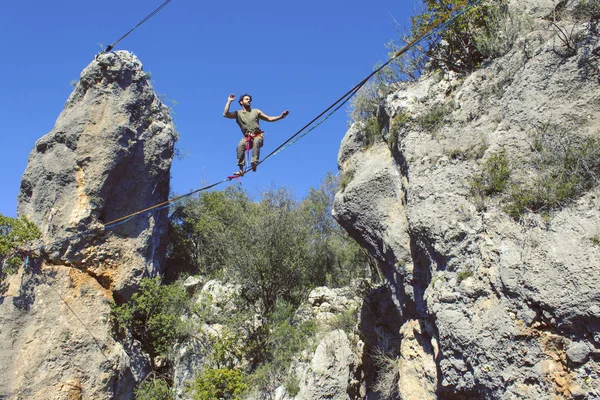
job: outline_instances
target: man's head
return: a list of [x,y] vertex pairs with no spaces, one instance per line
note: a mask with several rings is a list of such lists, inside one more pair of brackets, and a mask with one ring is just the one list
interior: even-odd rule
[[252,100],[252,97],[248,94],[244,94],[240,96],[239,103],[243,108],[250,108]]

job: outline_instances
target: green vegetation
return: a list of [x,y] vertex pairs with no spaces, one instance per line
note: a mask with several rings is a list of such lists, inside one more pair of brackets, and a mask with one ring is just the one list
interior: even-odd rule
[[600,0],[581,0],[575,5],[574,10],[574,15],[577,19],[581,20],[585,20],[596,21],[600,20]]
[[380,394],[381,398],[388,399],[398,398],[398,383],[400,376],[400,366],[398,357],[390,354],[386,354],[382,349],[376,349],[372,356],[377,372],[377,378],[372,388],[372,389]]
[[349,169],[345,171],[344,171],[341,177],[340,183],[340,187],[341,191],[344,191],[348,185],[353,179],[355,174],[355,170],[353,169]]
[[[367,149],[381,134],[381,124],[378,117],[378,110],[385,97],[396,88],[396,82],[417,80],[425,68],[434,71],[452,71],[462,74],[471,73],[487,61],[505,54],[514,44],[519,36],[525,31],[532,29],[532,23],[522,16],[510,12],[506,0],[491,0],[481,3],[455,20],[447,27],[436,32],[395,59],[361,89],[351,100],[349,116],[353,122],[362,122],[362,139]],[[390,49],[389,57],[395,56],[399,50],[419,37],[444,18],[448,12],[458,7],[459,0],[422,0],[421,8],[411,19],[411,27],[407,30],[397,26],[398,32],[405,31],[397,42],[391,42],[386,46]],[[436,134],[449,110],[448,105],[440,105],[423,114],[417,121],[422,128]],[[397,145],[397,127],[391,126],[389,144],[392,148]]]
[[597,134],[589,137],[583,137],[576,135],[557,125],[547,123],[540,126],[534,136],[532,147],[532,155],[528,163],[534,169],[534,177],[527,182],[514,184],[505,203],[505,211],[514,218],[518,218],[528,211],[539,212],[546,212],[560,208],[598,184],[600,172],[600,138]]
[[444,118],[450,111],[449,107],[445,104],[439,104],[430,108],[416,120],[422,130],[427,131],[434,135],[436,134],[443,124]]
[[473,178],[471,182],[471,193],[478,198],[482,198],[503,192],[506,187],[511,174],[511,170],[506,152],[503,148],[502,150],[490,156],[483,164],[481,173]]
[[314,321],[304,322],[295,321],[294,315],[295,307],[284,301],[278,301],[276,307],[269,316],[269,322],[264,331],[269,333],[261,338],[256,349],[258,357],[262,362],[260,366],[250,374],[251,385],[261,391],[273,390],[279,384],[289,378],[284,375],[291,363],[294,356],[307,347],[316,332],[316,325]]
[[39,238],[41,234],[35,225],[23,217],[16,218],[7,217],[0,214],[0,287],[1,292],[4,288],[2,283],[7,274],[12,274],[16,272],[25,259],[24,248],[31,244],[31,242]]
[[153,358],[159,355],[167,355],[176,343],[186,336],[185,324],[181,318],[187,306],[187,295],[181,284],[177,282],[170,285],[162,285],[159,278],[147,278],[142,280],[140,291],[134,294],[129,302],[119,306],[113,303],[111,310],[111,317],[116,326],[118,331],[129,330],[136,339],[140,340],[145,349]]
[[[118,328],[130,330],[135,337],[141,340],[152,355],[168,355],[174,345],[186,337],[199,341],[206,350],[206,362],[189,389],[194,399],[237,398],[252,388],[267,392],[284,383],[291,394],[298,385],[294,377],[285,375],[290,364],[300,351],[308,347],[316,332],[315,323],[296,320],[294,312],[312,288],[323,285],[334,286],[346,285],[353,279],[363,276],[369,261],[366,254],[333,219],[331,214],[334,195],[340,186],[339,178],[329,173],[318,188],[312,188],[304,199],[296,200],[290,190],[274,188],[262,193],[260,201],[253,201],[240,187],[231,187],[219,192],[204,192],[182,204],[172,212],[166,276],[174,284],[160,285],[158,280],[145,280],[141,290],[128,304],[113,307],[113,318]],[[240,290],[231,307],[235,312],[214,313],[213,298],[207,294],[197,297],[194,306],[187,308],[188,296],[178,283],[180,277],[198,273],[206,279],[214,278],[237,285]],[[220,325],[217,331],[205,330],[204,324]],[[344,319],[340,324],[347,327],[351,324]],[[262,315],[259,323],[256,319],[256,314]],[[192,314],[194,318],[181,318]]]
[[471,180],[471,191],[477,204],[482,204],[488,196],[499,195],[503,210],[516,220],[527,212],[538,212],[545,213],[547,221],[551,211],[559,209],[585,193],[598,184],[600,172],[600,138],[597,133],[586,137],[578,135],[555,124],[546,123],[540,125],[534,134],[531,149],[532,153],[519,168],[527,167],[528,175],[514,178],[505,150],[492,155],[483,165],[481,173]]
[[299,393],[300,389],[300,379],[299,377],[295,375],[291,375],[286,378],[284,382],[284,386],[289,396],[294,397]]
[[358,323],[358,317],[359,309],[356,307],[351,307],[336,316],[334,320],[331,324],[331,329],[341,329],[348,333],[352,333],[355,329]]
[[205,368],[198,375],[189,389],[193,392],[192,400],[199,400],[242,399],[242,394],[246,391],[248,387],[245,381],[243,374],[239,369],[227,368]]
[[169,274],[174,275],[183,272],[227,279],[242,285],[245,299],[252,304],[260,305],[266,314],[270,313],[279,298],[297,306],[306,292],[313,287],[326,284],[337,285],[345,284],[363,273],[359,265],[367,260],[359,247],[332,218],[331,209],[335,192],[339,186],[338,178],[330,174],[325,179],[319,189],[312,189],[303,201],[297,202],[290,191],[283,189],[274,189],[263,193],[261,202],[253,202],[239,187],[232,187],[220,192],[205,193],[189,201],[175,211],[172,218],[171,241],[168,264]]
[[473,276],[473,271],[469,268],[467,268],[457,273],[457,284],[459,284],[466,279]]
[[173,392],[165,379],[152,377],[151,379],[146,379],[135,389],[134,394],[136,400],[174,400],[175,398]]
[[[495,49],[499,46],[490,47],[491,38],[498,37],[499,29],[503,26],[503,22],[507,17],[507,2],[503,0],[491,0],[480,4],[456,20],[445,29],[429,37],[423,47],[432,69],[442,68],[460,73],[470,73],[476,69],[489,58],[498,56],[500,52]],[[459,0],[423,0],[423,11],[411,18],[411,28],[410,35],[406,41],[416,38],[445,16],[448,11],[455,9],[460,2]]]

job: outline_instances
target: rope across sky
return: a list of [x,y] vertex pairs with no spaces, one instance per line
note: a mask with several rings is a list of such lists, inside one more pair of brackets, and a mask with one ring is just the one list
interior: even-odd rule
[[[443,15],[416,38],[398,51],[382,65],[376,69],[295,133],[260,161],[257,165],[261,164],[271,157],[289,147],[316,128],[329,118],[353,97],[370,79],[381,71],[394,60],[419,43],[434,33],[443,29],[455,20],[483,1],[477,0],[465,7],[469,0],[462,0],[456,7]],[[228,176],[227,178],[157,204],[113,220],[106,223],[103,228],[97,228],[82,232],[34,249],[26,250],[27,254],[89,234],[110,229],[125,223],[135,217],[153,210],[157,211],[167,208],[171,205],[199,192],[207,190],[229,181],[234,178]],[[167,0],[133,28],[115,42],[107,47],[104,52],[109,51],[135,29],[163,9],[171,0]],[[325,117],[318,121],[324,114]],[[245,169],[244,173],[249,171]]]

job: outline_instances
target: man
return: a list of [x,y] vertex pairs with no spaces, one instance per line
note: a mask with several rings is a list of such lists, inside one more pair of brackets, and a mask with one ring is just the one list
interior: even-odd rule
[[250,146],[252,149],[252,157],[251,162],[252,170],[255,172],[259,161],[260,149],[263,145],[264,140],[262,132],[259,125],[259,120],[270,122],[274,122],[283,119],[290,113],[287,109],[280,116],[267,116],[260,110],[251,108],[252,97],[247,94],[241,96],[239,102],[241,109],[237,111],[229,112],[230,104],[235,100],[235,94],[229,95],[224,109],[223,116],[227,118],[235,119],[245,137],[238,143],[237,150],[237,155],[239,171],[235,172],[234,175],[239,176],[243,175],[245,163],[245,153],[247,141],[250,140]]

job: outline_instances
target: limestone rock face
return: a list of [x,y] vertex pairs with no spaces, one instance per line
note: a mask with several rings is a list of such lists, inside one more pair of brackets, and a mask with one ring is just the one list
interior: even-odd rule
[[153,211],[136,217],[101,234],[81,234],[124,216],[166,200],[169,192],[170,167],[174,150],[175,132],[168,110],[155,95],[137,58],[130,53],[121,51],[98,56],[82,73],[79,83],[69,98],[52,131],[38,140],[30,155],[27,167],[22,179],[17,211],[37,224],[43,234],[43,240],[52,262],[57,264],[64,263],[86,271],[95,276],[104,287],[127,298],[143,276],[154,276],[159,272],[164,252],[164,245],[161,241],[167,229],[167,210]]
[[[598,138],[600,130],[600,93],[598,81],[597,57],[592,55],[600,46],[598,34],[583,23],[564,19],[561,23],[580,35],[576,54],[569,54],[548,21],[534,18],[551,14],[552,1],[512,2],[533,15],[533,28],[504,56],[464,78],[449,73],[425,75],[416,83],[404,84],[388,96],[377,116],[382,126],[381,137],[367,148],[361,140],[364,136],[360,122],[352,126],[341,144],[338,161],[341,174],[351,178],[335,198],[334,217],[379,260],[389,285],[389,299],[381,299],[396,306],[399,330],[381,335],[371,329],[364,334],[371,348],[396,346],[402,371],[398,392],[421,393],[419,398],[453,398],[522,399],[563,398],[600,399],[600,246],[600,193],[598,186],[547,215],[527,213],[520,220],[508,216],[499,197],[488,197],[483,207],[471,193],[473,178],[481,174],[485,161],[504,150],[513,167],[513,180],[526,183],[534,173],[531,166],[533,135],[544,127],[554,126],[579,137]],[[426,126],[428,115],[434,108],[445,110],[438,127]],[[376,313],[367,320],[378,322]]]
[[132,399],[132,389],[148,372],[149,360],[142,355],[139,344],[132,341],[121,343],[115,341],[109,319],[111,300],[127,300],[137,288],[142,278],[158,275],[163,258],[168,220],[165,210],[145,213],[110,229],[100,229],[106,224],[118,218],[166,200],[169,192],[169,174],[174,148],[175,130],[167,108],[156,97],[137,58],[130,53],[122,51],[99,56],[85,68],[75,89],[69,98],[52,131],[37,141],[30,155],[19,193],[18,212],[37,224],[42,233],[42,257],[24,267],[13,277],[0,301],[0,398],[13,399]]
[[344,400],[350,397],[349,391],[351,387],[350,383],[353,370],[358,362],[358,358],[354,352],[346,334],[343,330],[336,330],[327,334],[325,338],[319,343],[312,359],[309,367],[301,378],[300,390],[295,400],[325,399]]

